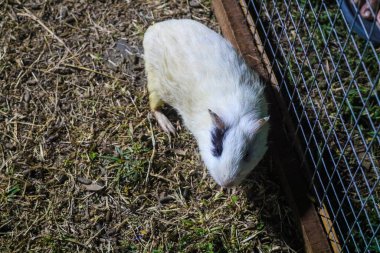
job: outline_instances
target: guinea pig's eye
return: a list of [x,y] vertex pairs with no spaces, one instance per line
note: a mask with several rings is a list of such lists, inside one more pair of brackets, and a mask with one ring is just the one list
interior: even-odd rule
[[248,162],[250,158],[249,153],[248,151],[247,151],[244,156],[243,159],[245,162]]

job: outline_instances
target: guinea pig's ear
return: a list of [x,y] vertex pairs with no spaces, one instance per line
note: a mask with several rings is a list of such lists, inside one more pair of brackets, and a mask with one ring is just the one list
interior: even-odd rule
[[258,120],[254,123],[253,132],[254,133],[256,133],[262,129],[262,127],[264,127],[268,122],[270,117],[268,116],[263,118],[262,118]]
[[210,115],[213,123],[215,127],[221,130],[225,130],[225,125],[223,121],[217,114],[212,111],[213,110],[208,109]]
[[213,123],[214,127],[211,131],[212,153],[214,157],[219,157],[222,155],[223,149],[223,141],[226,129],[225,123],[223,121],[218,115],[209,109],[208,110],[210,115]]

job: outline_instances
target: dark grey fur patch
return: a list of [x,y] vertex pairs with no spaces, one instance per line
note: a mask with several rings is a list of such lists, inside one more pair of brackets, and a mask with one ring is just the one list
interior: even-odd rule
[[213,156],[218,157],[220,157],[223,151],[223,140],[225,135],[226,129],[214,128],[211,133],[211,137],[212,145],[213,145],[212,152]]

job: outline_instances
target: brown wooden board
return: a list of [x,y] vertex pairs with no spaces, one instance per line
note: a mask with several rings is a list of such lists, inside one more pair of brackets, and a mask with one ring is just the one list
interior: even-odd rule
[[249,66],[258,72],[267,83],[266,94],[270,105],[271,129],[269,140],[269,152],[275,162],[276,168],[281,180],[282,187],[296,215],[303,236],[305,252],[332,252],[326,235],[323,228],[318,214],[312,202],[308,196],[308,192],[307,181],[305,175],[306,168],[303,167],[297,154],[296,149],[300,149],[299,143],[296,140],[295,132],[286,108],[286,105],[278,90],[277,81],[267,67],[269,63],[264,53],[260,51],[256,44],[242,9],[237,0],[213,0],[213,9],[223,34],[239,51],[246,61]]

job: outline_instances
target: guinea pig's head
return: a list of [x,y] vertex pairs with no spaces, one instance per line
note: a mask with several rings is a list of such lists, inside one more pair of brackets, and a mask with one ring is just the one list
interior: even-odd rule
[[238,185],[247,176],[263,157],[267,149],[267,138],[269,126],[269,117],[258,119],[252,115],[246,115],[241,118],[234,124],[228,124],[213,111],[209,110],[213,125],[210,134],[209,151],[203,150],[202,158],[211,175],[218,184],[223,187],[230,187]]

